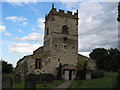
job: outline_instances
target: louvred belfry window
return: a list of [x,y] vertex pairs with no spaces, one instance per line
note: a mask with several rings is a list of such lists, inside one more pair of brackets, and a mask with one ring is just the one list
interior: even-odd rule
[[68,29],[68,28],[65,24],[62,28],[62,33],[67,34],[69,34]]

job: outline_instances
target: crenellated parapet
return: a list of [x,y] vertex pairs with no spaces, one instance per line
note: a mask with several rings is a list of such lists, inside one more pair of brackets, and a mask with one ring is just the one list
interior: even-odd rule
[[59,9],[59,10],[58,12],[56,8],[54,8],[54,4],[52,4],[52,8],[50,12],[49,11],[48,15],[45,16],[46,22],[51,16],[56,15],[64,17],[68,17],[76,19],[78,19],[78,10],[77,8],[76,13],[72,13],[71,11],[64,12],[66,11]]

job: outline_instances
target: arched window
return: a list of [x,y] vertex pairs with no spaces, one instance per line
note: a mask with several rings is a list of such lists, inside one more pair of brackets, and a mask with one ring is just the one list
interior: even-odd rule
[[69,34],[68,29],[68,28],[65,24],[62,28],[62,33],[67,34]]
[[41,59],[36,59],[35,62],[35,69],[41,69],[41,63],[42,63]]

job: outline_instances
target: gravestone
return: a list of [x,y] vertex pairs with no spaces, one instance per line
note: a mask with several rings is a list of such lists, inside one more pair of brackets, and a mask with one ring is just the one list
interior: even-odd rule
[[25,90],[35,90],[36,88],[36,84],[35,80],[29,77],[27,77],[25,81]]
[[21,79],[20,75],[15,75],[14,80],[14,82],[20,82],[21,80]]
[[91,78],[91,74],[86,74],[86,80],[90,80]]
[[12,89],[13,81],[11,78],[3,76],[2,81],[2,88],[5,89],[6,88],[7,89],[8,87],[9,90]]

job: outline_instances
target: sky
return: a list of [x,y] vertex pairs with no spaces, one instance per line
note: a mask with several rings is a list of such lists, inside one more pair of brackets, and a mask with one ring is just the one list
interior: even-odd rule
[[6,2],[2,2],[1,5],[2,12],[1,16],[2,18],[2,22],[0,22],[0,34],[1,36],[0,45],[2,48],[0,49],[1,55],[1,59],[13,64],[14,68],[16,65],[17,61],[26,55],[29,55],[33,53],[33,51],[43,45],[44,29],[44,22],[45,14],[48,14],[51,9],[51,7],[52,3],[54,3],[55,7],[57,10],[62,9],[66,11],[70,11],[75,12],[77,8],[79,11],[79,21],[78,30],[79,38],[78,36],[79,43],[78,52],[81,54],[89,57],[89,53],[95,48],[104,48],[108,49],[112,47],[113,48],[117,48],[118,46],[118,23],[116,19],[117,17],[117,10],[118,2],[69,2],[65,2],[62,0],[59,2],[30,2],[27,0],[27,2],[13,2],[6,0]]

